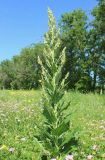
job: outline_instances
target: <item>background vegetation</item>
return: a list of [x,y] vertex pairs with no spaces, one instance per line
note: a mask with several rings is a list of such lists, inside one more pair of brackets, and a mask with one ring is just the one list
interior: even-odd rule
[[[62,48],[66,45],[66,62],[63,68],[63,72],[66,74],[68,72],[70,73],[67,80],[68,84],[68,89],[74,89],[79,90],[84,92],[97,90],[99,92],[103,92],[105,83],[105,15],[104,17],[105,9],[105,0],[99,0],[98,6],[97,6],[92,10],[91,15],[95,18],[90,22],[88,19],[88,17],[84,11],[80,9],[78,10],[74,10],[73,12],[65,13],[61,16],[59,23],[60,31],[60,38],[62,42],[60,47]],[[44,43],[37,43],[39,44],[34,44],[29,47],[22,49],[20,55],[15,56],[10,60],[5,60],[0,63],[0,89],[34,89],[40,87],[39,81],[41,78],[41,70],[39,65],[37,61],[39,55],[44,60],[42,53],[43,53]]]

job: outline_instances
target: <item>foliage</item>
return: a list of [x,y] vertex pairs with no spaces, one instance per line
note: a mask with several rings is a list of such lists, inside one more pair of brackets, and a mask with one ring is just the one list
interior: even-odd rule
[[[91,14],[93,18],[90,22],[87,15],[82,9],[74,10],[74,11],[62,14],[59,24],[60,28],[60,35],[61,43],[59,48],[60,52],[66,45],[66,52],[65,50],[66,57],[66,61],[62,70],[63,74],[62,73],[62,78],[66,73],[70,73],[66,81],[68,84],[66,88],[69,89],[78,90],[84,92],[95,92],[97,91],[101,93],[104,92],[105,86],[105,18],[104,14],[105,10],[105,0],[98,0],[98,5],[92,10]],[[38,56],[41,56],[44,48],[44,42],[34,45],[24,48],[18,56],[14,56],[11,60],[4,60],[0,65],[0,89],[34,89],[40,87],[39,81],[41,78],[41,70],[39,65],[37,61]]]
[[20,55],[16,56],[13,57],[11,61],[3,61],[0,66],[0,77],[1,85],[0,87],[6,89],[32,89],[37,88],[41,85],[39,85],[40,73],[40,67],[38,63],[37,62],[38,55],[42,56],[41,55],[43,51],[43,44],[38,44],[25,48],[22,50]]
[[12,62],[8,60],[3,60],[5,61],[1,62],[0,69],[0,87],[3,88],[10,89],[11,87],[10,82],[11,84],[14,74],[13,69],[14,71]]
[[60,25],[61,27],[61,37],[63,46],[66,46],[66,61],[65,68],[64,72],[68,72],[70,73],[68,79],[69,77],[69,82],[68,87],[71,88],[75,88],[76,83],[80,81],[81,78],[82,80],[83,73],[84,73],[86,69],[85,69],[84,65],[87,66],[84,64],[86,60],[86,56],[87,42],[87,17],[84,11],[80,10],[75,10],[72,12],[68,13],[64,13],[61,17]]
[[[103,0],[99,0],[99,3],[97,7],[96,6],[92,12],[93,17],[94,15],[94,20],[92,24],[93,26],[92,33],[91,37],[93,37],[93,41],[91,41],[93,46],[92,47],[92,52],[94,56],[92,59],[92,61],[96,61],[96,65],[94,66],[93,67],[94,72],[94,76],[96,80],[94,81],[97,81],[96,77],[97,78],[98,76],[99,83],[102,90],[104,90],[105,78],[104,79],[105,71],[105,18],[104,14],[105,10],[105,1]],[[95,60],[94,58],[95,56]]]

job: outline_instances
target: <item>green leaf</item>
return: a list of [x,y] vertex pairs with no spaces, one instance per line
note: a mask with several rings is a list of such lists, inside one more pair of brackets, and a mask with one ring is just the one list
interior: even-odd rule
[[68,132],[69,126],[69,122],[70,120],[66,121],[63,121],[57,128],[52,131],[52,134],[58,136],[58,137],[65,133],[67,130]]

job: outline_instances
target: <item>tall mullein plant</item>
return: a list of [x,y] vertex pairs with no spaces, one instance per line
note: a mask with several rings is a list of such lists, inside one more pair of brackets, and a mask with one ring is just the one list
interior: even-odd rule
[[45,122],[41,130],[41,133],[39,139],[42,143],[45,149],[45,155],[46,159],[57,158],[55,159],[60,159],[64,156],[70,152],[72,140],[73,138],[72,134],[70,132],[70,114],[67,114],[66,111],[70,104],[70,102],[66,103],[65,100],[64,96],[65,92],[65,82],[68,76],[68,73],[63,80],[62,77],[62,69],[64,65],[65,61],[65,47],[61,52],[60,49],[61,42],[60,37],[59,30],[57,29],[55,19],[51,10],[49,9],[48,8],[49,22],[49,31],[46,33],[44,41],[45,46],[43,55],[44,57],[44,62],[39,57],[39,64],[41,65],[42,73],[42,81],[41,79],[42,87],[42,96],[43,114],[45,118]]

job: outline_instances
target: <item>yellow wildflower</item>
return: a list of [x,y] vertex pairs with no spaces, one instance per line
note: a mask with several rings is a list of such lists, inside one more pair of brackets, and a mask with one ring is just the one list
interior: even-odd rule
[[0,148],[0,150],[8,150],[8,147],[6,145],[2,145]]

